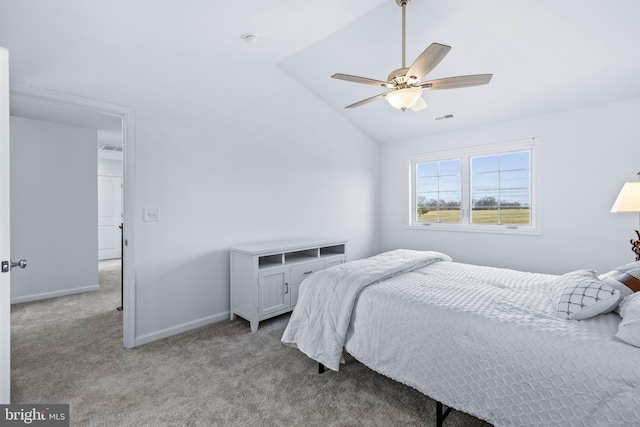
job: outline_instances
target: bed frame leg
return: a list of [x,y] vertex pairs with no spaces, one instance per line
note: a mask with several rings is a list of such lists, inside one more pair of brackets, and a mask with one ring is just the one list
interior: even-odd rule
[[437,401],[436,402],[436,427],[443,427],[443,423],[446,418],[449,414],[452,409],[453,408],[449,407],[443,413],[443,406],[441,402]]
[[321,363],[319,363],[318,369],[318,373],[321,374],[325,372],[325,366]]

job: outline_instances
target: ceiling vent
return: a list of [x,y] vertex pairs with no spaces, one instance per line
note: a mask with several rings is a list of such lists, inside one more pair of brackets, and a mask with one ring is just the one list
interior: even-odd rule
[[447,114],[440,116],[435,116],[434,119],[437,120],[442,120],[454,118],[454,114],[452,113],[447,113]]
[[107,151],[122,152],[122,147],[119,146],[103,145],[99,147],[99,151]]

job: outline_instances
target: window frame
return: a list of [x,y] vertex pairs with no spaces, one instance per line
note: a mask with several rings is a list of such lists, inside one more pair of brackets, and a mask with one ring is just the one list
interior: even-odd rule
[[[527,139],[503,143],[452,150],[423,153],[407,156],[405,169],[408,173],[407,198],[405,219],[408,229],[421,230],[456,231],[504,234],[541,235],[541,227],[540,214],[541,210],[540,193],[540,174],[539,170],[540,156],[540,138],[529,138]],[[471,158],[475,157],[509,153],[530,150],[530,181],[531,189],[530,197],[531,203],[530,212],[531,224],[491,224],[471,223]],[[461,195],[461,223],[425,223],[416,221],[416,163],[437,162],[454,159],[461,159],[462,170],[461,175],[462,188]]]

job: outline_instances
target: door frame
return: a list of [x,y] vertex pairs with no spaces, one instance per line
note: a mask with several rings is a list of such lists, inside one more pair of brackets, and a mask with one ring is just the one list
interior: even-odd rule
[[[0,260],[5,261],[11,261],[10,243],[10,203],[4,203],[5,199],[10,201],[10,135],[9,128],[10,124],[8,95],[9,91],[9,51],[5,48],[0,46],[0,241]],[[0,274],[0,404],[10,404],[11,362],[10,293],[11,275],[10,271]]]
[[11,82],[10,87],[10,98],[21,97],[46,103],[53,107],[71,107],[83,109],[110,116],[119,117],[122,121],[123,159],[123,219],[124,227],[123,234],[124,244],[122,256],[123,262],[123,344],[125,348],[135,347],[136,317],[136,292],[135,235],[135,208],[136,204],[135,191],[136,187],[135,182],[136,175],[135,166],[135,111],[131,108],[105,102]]

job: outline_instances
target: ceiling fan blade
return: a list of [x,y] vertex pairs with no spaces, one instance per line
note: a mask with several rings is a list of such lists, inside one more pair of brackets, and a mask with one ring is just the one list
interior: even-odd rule
[[358,107],[378,99],[384,98],[390,92],[386,92],[381,94],[380,94],[360,101],[350,105],[346,106],[347,109],[352,108]]
[[345,74],[337,73],[330,77],[337,79],[353,82],[385,87],[392,88],[395,86],[390,83],[378,80]]
[[480,74],[474,75],[461,76],[445,78],[422,82],[419,86],[423,89],[435,90],[444,89],[450,89],[468,87],[488,84],[493,76],[492,74]]
[[444,45],[437,43],[433,43],[424,50],[411,66],[406,74],[408,78],[412,77],[417,80],[421,80],[426,75],[441,62],[441,61],[447,54],[451,48],[450,46]]

